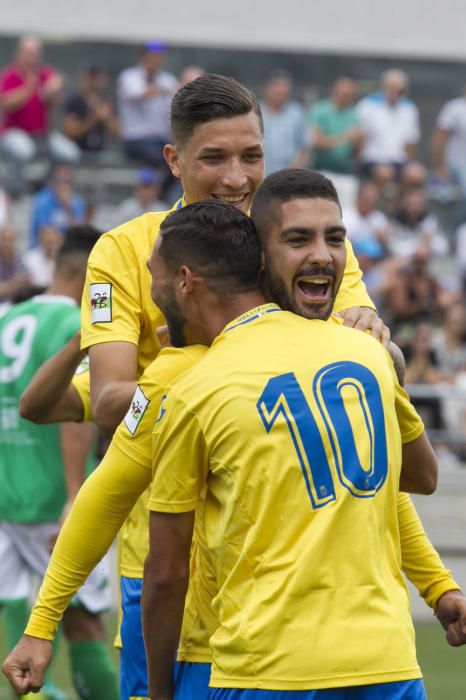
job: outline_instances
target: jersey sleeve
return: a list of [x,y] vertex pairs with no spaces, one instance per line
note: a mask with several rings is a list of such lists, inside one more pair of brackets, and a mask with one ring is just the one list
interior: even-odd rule
[[72,509],[63,526],[55,546],[35,604],[24,634],[45,639],[53,639],[58,624],[71,599],[109,548],[136,501],[150,483],[151,471],[140,467],[136,462],[120,452],[116,445],[112,443],[102,462],[80,489]]
[[155,424],[152,454],[153,478],[149,501],[149,510],[154,511],[172,513],[179,513],[196,510],[207,475],[208,465],[208,452],[203,433],[197,418],[186,406],[173,390],[169,390],[162,400],[158,417]]
[[122,452],[142,466],[151,469],[152,465],[152,434],[155,422],[159,413],[160,406],[166,387],[187,370],[191,368],[194,364],[208,349],[203,346],[192,346],[188,348],[165,348],[145,371],[141,378],[126,415],[116,431],[114,437],[114,441]]
[[346,242],[347,259],[343,277],[334,305],[334,312],[338,313],[354,306],[376,308],[367,292],[365,285],[362,279],[362,273],[350,242],[347,237]]
[[89,258],[81,309],[81,347],[85,349],[95,344],[116,341],[123,341],[138,345],[143,316],[138,265],[135,250],[128,245],[124,236],[115,236],[110,233],[103,236],[96,244]]
[[421,596],[430,607],[434,608],[440,597],[449,590],[460,590],[460,587],[453,578],[451,572],[447,570],[427,536],[409,495],[401,492],[398,496],[398,502],[397,506],[403,571],[411,582],[415,585]]
[[81,401],[83,408],[83,421],[88,422],[93,422],[93,414],[90,393],[90,376],[89,369],[88,369],[78,374],[75,374],[71,382],[72,385],[77,392]]

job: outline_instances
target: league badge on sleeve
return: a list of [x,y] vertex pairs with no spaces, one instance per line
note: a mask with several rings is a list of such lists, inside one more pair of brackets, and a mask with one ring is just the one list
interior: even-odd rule
[[138,386],[132,399],[130,407],[124,419],[124,422],[129,432],[134,435],[141,420],[150,402],[145,396],[139,386]]
[[90,285],[91,311],[91,323],[106,323],[112,321],[112,285],[109,283],[94,283]]

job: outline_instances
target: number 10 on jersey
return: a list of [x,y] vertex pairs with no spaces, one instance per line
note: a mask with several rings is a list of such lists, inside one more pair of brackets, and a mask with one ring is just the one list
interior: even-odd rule
[[[322,435],[318,423],[294,374],[288,373],[270,379],[256,405],[267,432],[271,431],[279,419],[285,421],[302,470],[307,491],[313,508],[321,508],[336,499],[335,485],[325,446],[330,446],[337,477],[342,485],[356,498],[372,498],[382,486],[388,473],[387,445],[383,405],[379,385],[373,373],[361,364],[352,362],[340,362],[327,365],[319,370],[313,380],[313,394],[325,429]],[[355,441],[367,441],[368,451],[367,463],[362,464]],[[352,408],[351,413],[346,409],[350,404]]]

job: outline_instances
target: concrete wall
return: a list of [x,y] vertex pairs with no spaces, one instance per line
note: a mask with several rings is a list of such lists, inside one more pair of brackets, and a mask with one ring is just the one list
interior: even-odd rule
[[455,59],[466,59],[466,43],[463,38],[466,23],[466,2],[459,0],[327,0],[323,4],[306,0],[238,0],[234,3],[215,0],[171,0],[163,2],[159,0],[82,0],[78,3],[66,3],[61,0],[0,0],[0,33],[13,34],[30,31],[66,38],[121,40],[135,42],[154,37],[166,40],[173,44],[220,47],[238,47],[306,52],[352,53],[377,55]]

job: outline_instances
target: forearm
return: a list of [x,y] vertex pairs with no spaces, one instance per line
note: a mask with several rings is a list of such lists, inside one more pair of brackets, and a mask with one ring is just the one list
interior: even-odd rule
[[138,382],[134,381],[117,381],[111,382],[105,385],[99,395],[94,405],[93,402],[94,418],[100,432],[107,437],[111,437],[128,410]]
[[438,474],[438,465],[435,453],[425,431],[419,437],[410,442],[403,444],[402,449],[402,468],[400,478],[400,489],[407,492],[428,495],[432,494],[435,490],[437,486]]
[[26,630],[26,634],[44,639],[53,639],[58,624],[71,599],[109,548],[136,501],[150,483],[151,471],[131,461],[112,444],[101,464],[86,481],[77,496],[72,509],[60,532]]
[[94,441],[94,435],[93,426],[88,423],[65,423],[60,427],[61,447],[62,459],[63,461],[68,503],[74,499],[85,480],[85,474],[88,456]]
[[186,592],[188,585],[188,577],[160,581],[157,573],[158,565],[149,555],[146,561],[144,575],[142,601],[142,616],[144,639],[148,664],[149,693],[151,700],[172,700],[174,690],[173,669],[180,637]]
[[432,142],[432,154],[435,170],[441,170],[444,166],[444,158],[445,146],[448,135],[448,133],[444,130],[437,128],[433,135]]
[[438,554],[432,545],[423,528],[422,524],[409,496],[401,492],[398,497],[398,515],[402,563],[402,569],[410,581],[414,584],[425,601],[433,609],[442,595],[451,590],[460,590],[460,587],[453,578],[450,571],[446,569]]
[[22,417],[34,422],[43,423],[58,420],[78,421],[82,420],[83,415],[81,403],[78,396],[76,402],[69,397],[67,414],[62,417],[57,417],[55,409],[68,390],[70,383],[79,364],[85,355],[79,348],[79,335],[76,335],[64,348],[42,365],[21,397],[20,402],[20,413]]
[[33,91],[32,86],[28,83],[27,83],[19,87],[8,91],[1,98],[1,104],[4,110],[8,112],[10,111],[14,111],[21,108],[30,97]]

